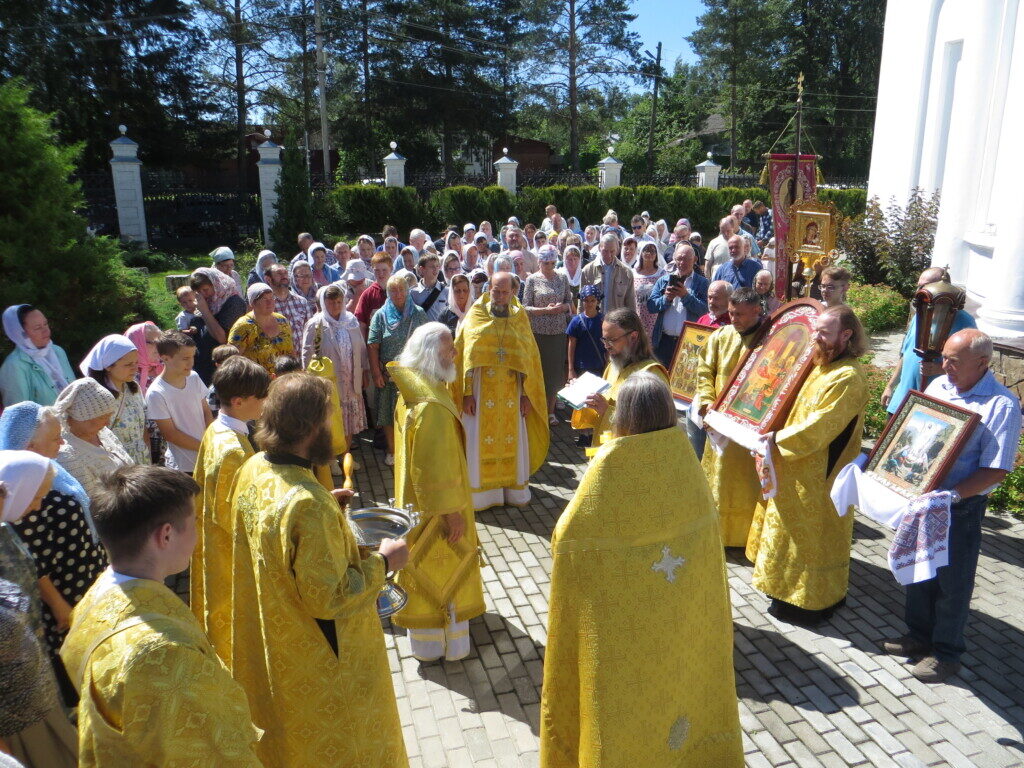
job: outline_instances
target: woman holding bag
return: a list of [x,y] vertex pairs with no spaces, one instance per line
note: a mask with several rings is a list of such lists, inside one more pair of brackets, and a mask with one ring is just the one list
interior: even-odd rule
[[328,358],[332,363],[334,379],[339,398],[346,435],[350,438],[367,428],[365,410],[361,394],[369,379],[369,368],[366,346],[356,317],[345,309],[345,293],[340,286],[335,284],[318,289],[317,304],[319,310],[305,325],[302,339],[301,356],[303,367],[307,369],[315,358]]

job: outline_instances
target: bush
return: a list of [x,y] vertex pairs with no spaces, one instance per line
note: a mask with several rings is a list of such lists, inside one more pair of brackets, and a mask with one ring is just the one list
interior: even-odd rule
[[908,309],[907,300],[893,289],[883,285],[863,285],[854,283],[850,288],[847,297],[847,303],[851,306],[865,328],[870,333],[880,333],[905,327],[908,317]]
[[913,189],[905,207],[892,200],[884,211],[876,197],[868,202],[865,214],[841,227],[838,246],[858,278],[868,283],[876,284],[884,281],[908,299],[913,298],[919,274],[931,265],[939,203],[938,192],[927,198],[920,189]]
[[1014,468],[990,496],[990,507],[995,510],[1010,512],[1016,516],[1024,518],[1024,436],[1022,436]]
[[403,188],[356,185],[346,185],[334,188],[329,194],[329,203],[326,207],[328,218],[325,228],[335,231],[358,234],[365,233],[372,234],[380,232],[384,225],[389,223],[395,225],[404,240],[411,229],[432,227],[434,222],[428,218],[428,209],[421,201],[415,189],[408,187]]
[[844,219],[854,218],[865,213],[867,202],[867,189],[840,189],[820,188],[817,194],[818,198],[823,201],[832,202]]
[[881,404],[881,396],[890,378],[891,372],[873,364],[871,355],[866,355],[860,359],[867,378],[869,396],[865,410],[864,439],[875,440],[879,437],[890,416]]
[[153,317],[143,275],[123,264],[121,244],[113,238],[91,236],[86,232],[87,221],[76,212],[84,207],[79,185],[69,181],[81,146],[60,147],[48,116],[28,106],[29,90],[17,81],[0,84],[0,124],[4,125],[6,150],[0,154],[0,185],[5,191],[3,214],[0,218],[0,264],[4,277],[0,284],[0,307],[29,302],[41,308],[50,321],[55,342],[64,347],[73,361],[79,359],[101,336],[126,329],[130,324]]
[[125,265],[132,268],[143,268],[150,272],[164,272],[172,270],[185,268],[185,261],[176,255],[165,253],[138,243],[126,243],[122,255],[122,259]]

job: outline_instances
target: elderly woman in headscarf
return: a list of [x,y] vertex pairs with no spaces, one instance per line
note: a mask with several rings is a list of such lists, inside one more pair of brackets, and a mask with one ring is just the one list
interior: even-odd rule
[[114,334],[103,338],[94,346],[79,365],[83,375],[93,378],[105,387],[114,395],[117,405],[109,426],[136,464],[152,464],[151,448],[147,426],[147,414],[144,396],[137,381],[139,353],[131,339],[125,336]]
[[52,404],[62,389],[76,377],[63,348],[52,343],[49,325],[46,317],[41,311],[28,303],[8,307],[3,313],[2,319],[4,332],[15,347],[0,367],[0,392],[4,405],[29,400],[44,405]]
[[[289,266],[289,281],[292,292],[308,301],[315,307],[318,287],[314,279],[312,266],[308,262],[299,260]],[[330,282],[336,282],[340,275],[336,279]]]
[[[89,511],[89,499],[83,487],[60,465],[53,462],[54,476],[52,486],[36,510],[30,511],[19,521],[11,524],[33,557],[37,568],[39,591],[44,603],[42,615],[46,644],[67,705],[74,706],[78,697],[65,672],[57,654],[68,627],[71,611],[107,564],[106,554],[96,535]],[[52,408],[24,401],[6,408],[0,418],[0,451],[27,450],[51,460],[56,459],[62,443],[60,422]]]
[[447,307],[438,319],[448,327],[454,339],[458,328],[464,318],[466,313],[473,302],[472,289],[469,275],[459,273],[452,276],[449,282],[449,299]]
[[387,451],[385,462],[388,466],[394,466],[394,435],[393,422],[398,393],[397,387],[387,374],[385,366],[388,362],[397,359],[413,331],[427,321],[426,314],[409,296],[408,284],[402,275],[391,275],[386,284],[387,298],[384,305],[373,314],[369,327],[368,342],[370,372],[376,387],[376,426],[383,428],[387,443]]
[[0,744],[26,768],[72,768],[77,765],[77,736],[59,701],[52,668],[46,659],[42,621],[42,611],[37,582],[37,567],[30,554],[8,524],[37,509],[50,490],[55,472],[52,462],[36,453],[22,450],[0,450],[0,563],[0,682]]
[[479,265],[479,248],[474,244],[463,245],[461,250],[462,254],[461,268],[464,274],[469,274]]
[[263,367],[273,376],[275,372],[275,359],[282,355],[296,355],[289,321],[285,316],[274,311],[275,305],[273,290],[266,283],[256,283],[248,288],[247,295],[251,311],[239,318],[231,329],[228,339],[229,343],[237,347],[240,353]]
[[246,302],[238,292],[234,282],[217,270],[200,268],[194,271],[190,278],[190,285],[196,296],[198,309],[202,317],[193,320],[191,325],[194,330],[192,334],[196,342],[196,351],[194,369],[207,385],[211,382],[213,373],[212,350],[218,345],[227,343],[229,331],[247,309]]
[[579,246],[573,244],[566,246],[563,252],[563,264],[557,270],[567,278],[572,296],[572,306],[571,311],[575,312],[578,305],[582,274],[582,253]]
[[346,433],[350,438],[367,429],[365,408],[362,398],[362,391],[369,383],[369,365],[366,345],[356,317],[345,308],[345,293],[338,284],[319,288],[317,295],[318,312],[306,323],[302,339],[301,360],[303,367],[307,368],[314,357],[326,357],[331,360]]
[[419,254],[415,248],[411,246],[405,246],[394,260],[393,265],[393,272],[397,272],[404,269],[410,271],[415,272],[417,264],[419,258]]
[[225,245],[217,248],[209,254],[212,260],[212,268],[217,269],[234,280],[240,293],[242,290],[242,281],[240,276],[234,268],[235,264],[235,257],[233,251]]
[[265,273],[267,268],[274,264],[278,263],[278,259],[275,253],[269,250],[262,250],[259,253],[255,264],[248,274],[246,288],[257,282],[265,282]]
[[[308,248],[308,254],[311,264],[313,280],[317,287],[322,287],[337,281],[340,277],[340,272],[334,267],[327,264],[328,249],[323,243],[315,242]],[[313,300],[315,303],[315,296]]]
[[92,377],[76,380],[63,391],[54,405],[54,409],[62,424],[62,437],[65,443],[60,447],[57,460],[84,488],[91,496],[100,486],[100,478],[121,466],[131,465],[135,463],[128,451],[108,426],[117,408],[117,402],[112,392]]
[[366,266],[370,266],[370,262],[376,250],[376,242],[372,236],[366,234],[362,234],[357,238],[356,245],[356,251],[359,257]]

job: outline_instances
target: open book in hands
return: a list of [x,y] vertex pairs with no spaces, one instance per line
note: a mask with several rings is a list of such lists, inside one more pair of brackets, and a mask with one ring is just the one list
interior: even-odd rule
[[592,394],[601,394],[610,388],[610,383],[590,372],[585,372],[557,393],[557,397],[575,410],[585,407],[587,398]]

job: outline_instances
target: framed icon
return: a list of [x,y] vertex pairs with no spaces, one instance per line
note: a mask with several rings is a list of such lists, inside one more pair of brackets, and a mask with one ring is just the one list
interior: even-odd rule
[[978,414],[913,390],[907,395],[884,429],[869,457],[864,471],[884,486],[907,498],[913,498],[936,489],[948,472],[964,444],[980,421]]
[[690,404],[693,400],[697,389],[697,372],[700,354],[709,337],[716,329],[691,322],[686,322],[675,350],[670,369],[670,386],[673,396],[677,399]]

